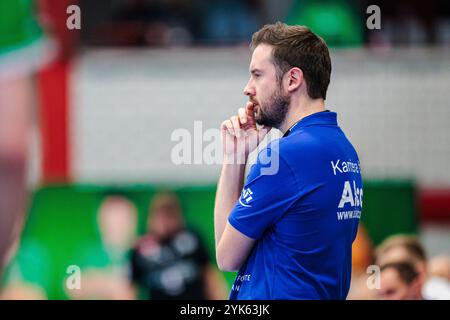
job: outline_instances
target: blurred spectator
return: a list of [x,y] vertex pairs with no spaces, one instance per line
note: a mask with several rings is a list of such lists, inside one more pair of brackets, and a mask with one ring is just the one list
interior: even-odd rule
[[139,240],[132,253],[132,280],[148,293],[150,299],[159,300],[186,299],[193,300],[216,299],[225,299],[227,295],[223,280],[219,273],[212,265],[202,241],[196,233],[186,228],[178,199],[174,194],[166,193],[161,193],[156,195],[151,204],[148,220],[148,233]]
[[123,196],[119,195],[112,195],[106,197],[101,204],[98,215],[98,224],[100,233],[101,243],[88,244],[83,251],[82,265],[80,266],[82,274],[81,279],[81,289],[67,290],[67,294],[74,299],[135,299],[134,289],[129,285],[129,250],[136,237],[137,221],[137,210],[133,203]]
[[376,263],[379,265],[383,265],[392,262],[405,261],[409,260],[415,264],[417,268],[417,271],[423,275],[426,270],[426,266],[427,256],[425,250],[417,238],[418,237],[407,235],[394,235],[384,240],[376,249]]
[[5,271],[2,283],[2,290],[0,290],[0,298],[8,300],[42,300],[47,299],[47,295],[46,288],[51,287],[51,258],[50,254],[45,246],[41,244],[38,240],[24,237],[21,241],[20,246],[15,257],[8,266]]
[[425,250],[416,237],[404,235],[395,235],[388,238],[376,249],[376,265],[383,266],[389,263],[408,262],[413,265],[418,274],[418,279],[423,290],[422,294],[424,298],[429,300],[450,299],[450,282],[444,279],[437,278],[428,272],[427,263],[427,256]]
[[385,300],[422,300],[422,282],[419,274],[412,263],[406,262],[392,262],[386,264],[381,267],[381,284],[380,289],[378,292],[379,298]]
[[32,124],[32,112],[35,81],[33,77],[42,65],[50,60],[54,51],[54,45],[44,34],[36,18],[36,9],[34,1],[10,0],[0,2],[0,275],[4,266],[13,255],[12,245],[18,238],[21,232],[25,217],[26,203],[26,195],[25,176],[27,165],[27,154]]

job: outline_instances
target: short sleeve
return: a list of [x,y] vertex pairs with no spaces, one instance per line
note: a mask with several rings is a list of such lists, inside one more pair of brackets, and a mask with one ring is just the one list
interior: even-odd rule
[[[289,166],[278,153],[271,149],[267,150],[263,150],[258,156],[257,162],[251,169],[240,197],[232,211],[228,219],[229,223],[240,232],[249,237],[256,240],[262,237],[265,231],[277,222],[298,198],[298,187],[295,174]],[[270,158],[270,167],[264,164],[269,162],[264,160],[264,154],[269,154]]]

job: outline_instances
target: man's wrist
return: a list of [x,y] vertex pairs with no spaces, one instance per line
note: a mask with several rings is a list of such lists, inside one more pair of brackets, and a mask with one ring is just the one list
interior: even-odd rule
[[231,154],[224,154],[223,159],[223,165],[246,165],[248,157],[248,154],[240,154],[235,153]]

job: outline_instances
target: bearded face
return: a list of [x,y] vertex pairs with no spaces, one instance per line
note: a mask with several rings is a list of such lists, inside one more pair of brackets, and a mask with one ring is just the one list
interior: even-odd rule
[[255,119],[257,124],[277,128],[279,129],[285,120],[289,109],[290,101],[290,97],[287,95],[283,95],[281,85],[279,82],[276,87],[271,94],[267,98],[258,100],[254,97],[250,97],[250,101],[256,105],[255,110]]
[[284,93],[283,86],[283,77],[277,69],[276,65],[273,60],[272,53],[273,48],[269,45],[263,44],[259,44],[253,52],[250,67],[250,78],[244,89],[244,94],[248,96],[250,100],[255,106],[254,110],[256,123],[262,125],[273,127],[280,129],[285,121],[288,113],[291,99],[289,94]]

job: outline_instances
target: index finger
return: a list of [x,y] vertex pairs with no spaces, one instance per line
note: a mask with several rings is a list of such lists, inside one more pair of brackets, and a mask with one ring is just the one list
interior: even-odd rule
[[247,122],[246,127],[249,127],[256,128],[255,115],[255,105],[254,103],[249,101],[250,102],[247,102],[246,108],[245,108],[247,116]]
[[243,108],[239,108],[238,113],[239,119],[241,124],[245,124],[247,121],[247,114],[245,109]]
[[253,103],[254,102],[248,101],[246,105],[246,111],[248,116],[250,113],[252,116],[255,108],[255,104]]

